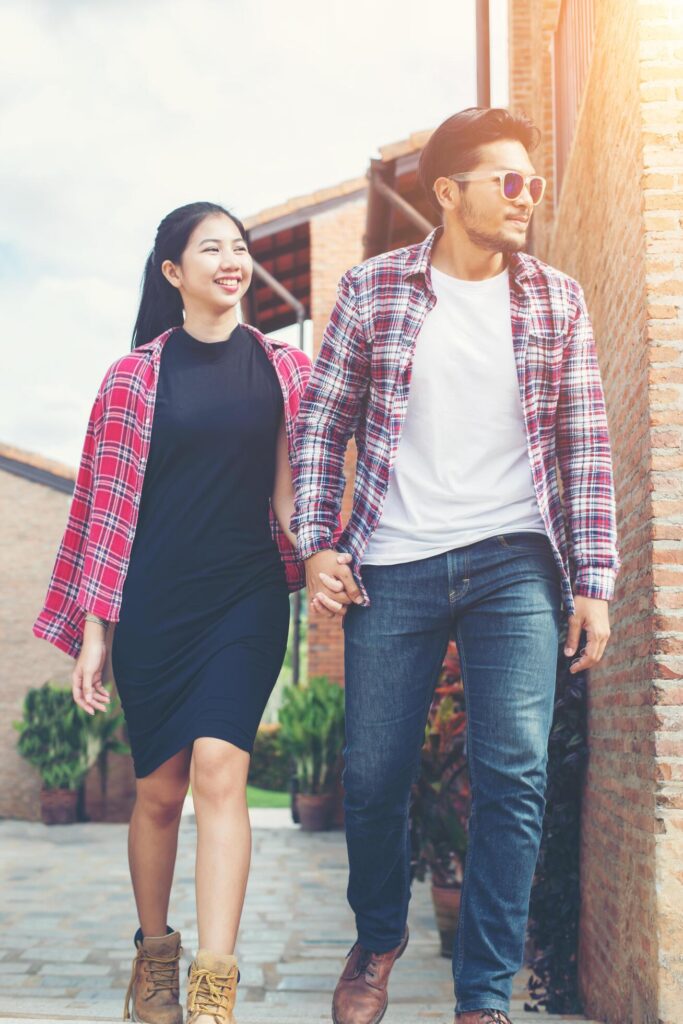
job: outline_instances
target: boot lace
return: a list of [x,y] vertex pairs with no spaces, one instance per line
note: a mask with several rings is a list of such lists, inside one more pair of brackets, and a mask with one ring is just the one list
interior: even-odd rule
[[484,1024],[512,1024],[507,1014],[500,1010],[496,1009],[484,1009],[480,1011],[480,1021]]
[[[376,955],[370,950],[360,947],[361,952],[356,967],[356,978],[362,974],[366,974],[370,980],[376,980]],[[351,955],[355,947],[352,947],[347,957]]]
[[126,995],[124,1010],[124,1021],[131,1020],[130,1007],[136,975],[138,962],[144,960],[149,966],[149,977],[153,987],[152,996],[163,990],[175,991],[177,987],[176,976],[177,967],[183,951],[181,947],[176,955],[169,957],[152,956],[140,946],[132,965],[131,976]]
[[188,1009],[194,1012],[210,1014],[230,1009],[234,1002],[234,996],[237,979],[237,971],[233,968],[226,974],[215,973],[203,968],[195,968],[192,972],[189,984],[188,999]]

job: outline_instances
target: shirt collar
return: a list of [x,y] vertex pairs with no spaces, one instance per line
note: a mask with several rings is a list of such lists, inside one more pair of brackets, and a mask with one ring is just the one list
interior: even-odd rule
[[[437,240],[443,232],[443,226],[438,226],[419,244],[410,248],[403,276],[405,280],[415,276],[423,276],[431,289],[431,277],[430,268],[432,251]],[[510,255],[508,262],[508,266],[511,282],[523,291],[523,282],[528,279],[530,270],[527,253],[517,252]]]

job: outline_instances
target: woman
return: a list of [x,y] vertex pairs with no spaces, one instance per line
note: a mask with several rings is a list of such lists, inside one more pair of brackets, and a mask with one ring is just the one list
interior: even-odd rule
[[245,790],[250,754],[259,720],[282,665],[290,622],[288,593],[305,582],[288,523],[293,512],[292,449],[294,420],[311,365],[304,353],[238,323],[237,311],[253,273],[243,224],[220,206],[197,202],[174,211],[161,222],[146,267],[132,350],[107,372],[93,407],[69,518],[44,607],[33,631],[78,659],[73,675],[73,700],[90,714],[106,709],[109,698],[102,681],[108,626],[116,621],[111,660],[124,709],[137,777],[137,799],[129,829],[129,862],[140,924],[124,1019],[159,1024],[183,1022],[179,996],[180,935],[166,924],[182,804],[191,783],[197,823],[196,897],[200,949],[191,966],[188,987],[188,1024],[232,1023],[238,973],[234,950],[252,850]]

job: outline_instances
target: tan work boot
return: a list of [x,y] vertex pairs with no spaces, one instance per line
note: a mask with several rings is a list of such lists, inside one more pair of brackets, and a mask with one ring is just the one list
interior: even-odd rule
[[403,954],[408,942],[408,928],[399,946],[387,952],[378,954],[364,948],[358,942],[354,944],[347,957],[347,962],[336,987],[333,998],[332,1013],[334,1024],[379,1024],[385,1014],[388,1004],[388,996],[387,989],[390,973],[397,959]]
[[182,1008],[179,1002],[179,962],[182,952],[180,932],[174,931],[162,937],[143,937],[139,930],[135,937],[137,952],[133,965],[124,1008],[124,1021],[130,1020],[139,1024],[183,1024]]
[[239,976],[236,957],[232,955],[219,955],[200,948],[195,959],[190,965],[187,1002],[188,1017],[187,1024],[235,1024],[233,1013]]

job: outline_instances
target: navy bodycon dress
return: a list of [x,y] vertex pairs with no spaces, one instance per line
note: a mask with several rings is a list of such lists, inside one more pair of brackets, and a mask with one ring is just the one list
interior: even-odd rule
[[289,600],[283,564],[271,532],[268,513],[275,472],[277,435],[284,409],[278,378],[263,348],[241,325],[224,342],[202,343],[180,328],[169,337],[162,352],[150,450],[141,497],[137,527],[112,649],[114,675],[124,711],[137,777],[144,777],[198,737],[218,737],[251,752],[258,724],[281,667],[286,648],[289,620]]

